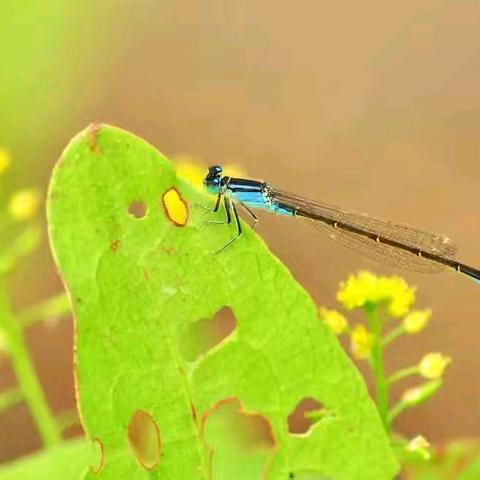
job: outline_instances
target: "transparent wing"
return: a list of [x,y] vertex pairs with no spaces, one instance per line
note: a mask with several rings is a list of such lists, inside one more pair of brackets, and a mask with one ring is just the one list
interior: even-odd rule
[[[407,225],[372,217],[366,214],[350,212],[341,208],[305,199],[296,195],[273,189],[272,195],[273,200],[299,210],[299,215],[312,220],[315,227],[327,233],[330,238],[347,247],[370,258],[392,266],[408,270],[433,273],[443,271],[446,267],[441,263],[419,256],[407,249],[424,252],[447,259],[453,260],[457,251],[455,244],[445,236],[420,230]],[[374,239],[378,237],[404,245],[405,249],[379,242]],[[353,227],[357,232],[350,231],[342,226]],[[337,221],[337,227],[332,226]]]

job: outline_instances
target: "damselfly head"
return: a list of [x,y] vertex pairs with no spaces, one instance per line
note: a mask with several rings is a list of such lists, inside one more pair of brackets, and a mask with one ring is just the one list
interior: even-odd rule
[[220,165],[210,166],[206,176],[203,183],[206,190],[210,193],[218,193],[221,183],[222,173],[223,169]]

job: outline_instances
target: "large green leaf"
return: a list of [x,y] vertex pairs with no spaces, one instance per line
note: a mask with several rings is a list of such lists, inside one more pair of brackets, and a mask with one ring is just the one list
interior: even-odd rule
[[[227,225],[205,225],[212,214],[194,206],[213,200],[176,177],[172,164],[149,144],[128,133],[109,126],[92,126],[72,140],[55,169],[50,186],[48,205],[49,227],[54,255],[69,290],[76,317],[76,373],[81,414],[88,436],[104,448],[104,461],[97,479],[250,479],[260,477],[285,480],[297,472],[310,472],[308,478],[391,480],[398,469],[389,442],[361,377],[342,350],[333,334],[318,320],[315,303],[256,235],[247,228],[239,241],[219,255],[214,254],[234,233]],[[243,416],[256,415],[269,425],[268,437],[275,445],[256,447],[253,439],[238,456],[236,472],[232,472],[234,457],[231,438],[241,429],[234,427],[234,433],[218,426],[219,413],[230,399],[237,399]],[[191,326],[216,314],[228,306],[236,317],[236,330],[225,339],[193,360],[184,351]],[[304,397],[312,397],[332,412],[303,435],[289,434],[287,418]],[[164,194],[174,187],[188,205],[189,216],[184,228],[175,224],[165,210]],[[130,204],[143,201],[148,210],[142,219],[129,213]],[[162,450],[159,460],[157,453],[158,439]]]
[[17,460],[11,463],[0,466],[0,480],[74,480],[80,478],[89,462],[94,462],[96,453],[92,448],[92,446],[83,439],[78,439],[62,443],[62,444]]

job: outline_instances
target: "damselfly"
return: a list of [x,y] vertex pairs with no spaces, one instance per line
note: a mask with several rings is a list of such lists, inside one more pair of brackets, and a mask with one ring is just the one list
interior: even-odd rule
[[212,212],[218,212],[222,202],[226,217],[225,221],[213,221],[209,223],[222,223],[231,224],[234,220],[236,227],[236,235],[218,251],[220,252],[235,242],[242,235],[242,228],[236,206],[240,204],[253,219],[253,227],[258,221],[257,217],[250,208],[259,208],[283,215],[301,217],[314,221],[314,225],[325,232],[334,240],[366,256],[398,268],[423,272],[436,272],[449,268],[471,277],[480,282],[480,271],[455,260],[457,249],[453,242],[445,236],[424,231],[402,224],[348,211],[341,208],[314,201],[276,189],[264,182],[227,176],[222,175],[222,166],[217,165],[210,167],[203,183],[207,191],[217,195],[213,209],[206,208]]

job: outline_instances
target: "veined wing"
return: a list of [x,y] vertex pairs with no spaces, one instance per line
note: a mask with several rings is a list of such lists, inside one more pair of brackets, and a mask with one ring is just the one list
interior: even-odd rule
[[453,266],[457,248],[451,240],[442,235],[428,232],[403,224],[372,217],[366,214],[350,212],[344,209],[319,202],[308,200],[290,193],[272,189],[272,200],[280,204],[287,205],[297,210],[296,214],[314,221],[314,225],[339,243],[368,257],[395,267],[422,272],[440,272],[447,266]]

